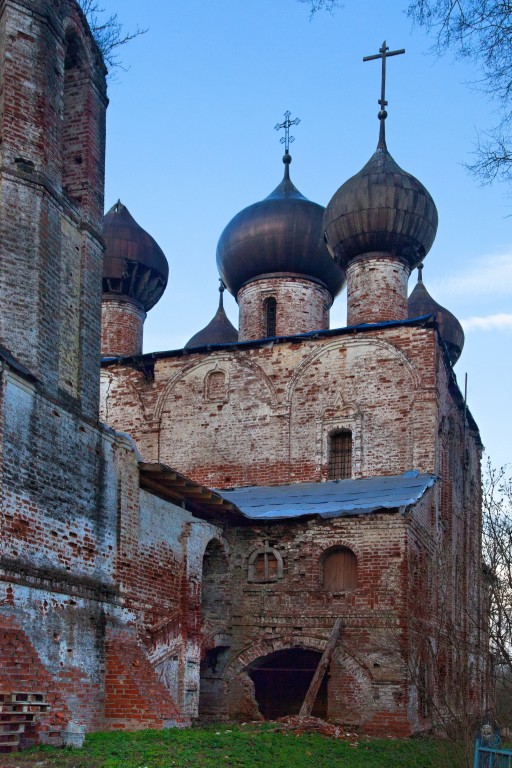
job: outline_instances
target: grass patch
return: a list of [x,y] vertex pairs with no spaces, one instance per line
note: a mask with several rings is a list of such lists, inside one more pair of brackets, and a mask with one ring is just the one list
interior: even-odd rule
[[13,755],[0,757],[0,768],[223,768],[351,768],[445,768],[458,765],[455,756],[451,759],[449,745],[431,740],[386,740],[380,739],[360,740],[356,745],[314,733],[297,733],[280,730],[271,724],[239,726],[222,724],[216,726],[181,730],[98,733],[88,735],[83,750],[73,750],[44,747]]

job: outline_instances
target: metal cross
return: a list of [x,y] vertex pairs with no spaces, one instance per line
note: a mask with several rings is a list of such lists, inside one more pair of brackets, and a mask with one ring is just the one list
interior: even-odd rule
[[275,125],[275,130],[278,131],[284,128],[285,132],[285,136],[281,137],[280,142],[285,145],[285,153],[288,154],[289,152],[289,144],[293,142],[296,139],[292,136],[290,136],[290,127],[294,125],[298,125],[300,122],[300,118],[295,118],[294,120],[290,120],[291,111],[286,111],[284,114],[285,118],[284,122]]
[[389,51],[389,47],[387,45],[385,40],[380,48],[378,54],[367,56],[363,58],[363,62],[378,59],[382,59],[382,72],[381,93],[381,97],[378,101],[381,107],[379,114],[379,119],[383,120],[388,116],[385,108],[388,104],[385,98],[386,72],[386,60],[388,57],[406,53],[404,49],[393,51]]

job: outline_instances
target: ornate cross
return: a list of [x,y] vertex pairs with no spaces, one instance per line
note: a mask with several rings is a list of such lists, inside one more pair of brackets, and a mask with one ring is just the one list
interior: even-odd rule
[[378,101],[381,108],[378,116],[381,121],[381,139],[384,140],[383,132],[384,126],[383,121],[387,118],[387,113],[385,108],[388,104],[385,98],[386,74],[386,60],[388,57],[406,53],[404,48],[394,51],[390,51],[385,41],[384,41],[377,54],[364,57],[362,62],[378,59],[382,59],[381,97]]
[[281,137],[280,142],[285,145],[285,153],[288,154],[289,152],[289,144],[293,142],[296,139],[292,136],[290,136],[290,127],[294,125],[298,125],[300,122],[300,118],[295,118],[294,120],[290,120],[291,111],[286,111],[284,114],[285,118],[284,122],[275,125],[275,130],[278,131],[284,128],[285,132],[285,136]]

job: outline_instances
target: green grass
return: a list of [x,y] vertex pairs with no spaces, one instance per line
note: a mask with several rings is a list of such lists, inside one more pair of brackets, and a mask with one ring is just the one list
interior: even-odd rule
[[0,758],[0,768],[182,768],[314,768],[447,768],[458,765],[455,758],[451,759],[449,745],[431,740],[384,740],[380,739],[360,740],[356,745],[312,733],[299,734],[280,730],[270,724],[259,726],[239,726],[222,724],[212,727],[181,730],[99,733],[89,735],[82,750],[44,747]]

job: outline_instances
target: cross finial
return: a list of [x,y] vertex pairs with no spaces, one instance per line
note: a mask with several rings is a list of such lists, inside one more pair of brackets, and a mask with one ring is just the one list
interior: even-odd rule
[[296,139],[292,136],[290,136],[290,127],[294,125],[298,125],[300,122],[300,118],[290,119],[291,112],[289,111],[284,112],[285,120],[281,123],[277,123],[275,126],[275,130],[278,131],[284,128],[285,132],[285,136],[281,137],[280,142],[285,145],[285,154],[288,155],[289,153],[289,145]]
[[385,97],[386,77],[386,60],[388,57],[406,53],[404,49],[390,51],[385,41],[384,41],[377,54],[364,57],[362,62],[378,59],[382,60],[381,96],[378,102],[381,107],[378,116],[380,123],[379,148],[385,148],[385,131],[384,122],[387,116],[387,112],[385,108],[388,104]]

